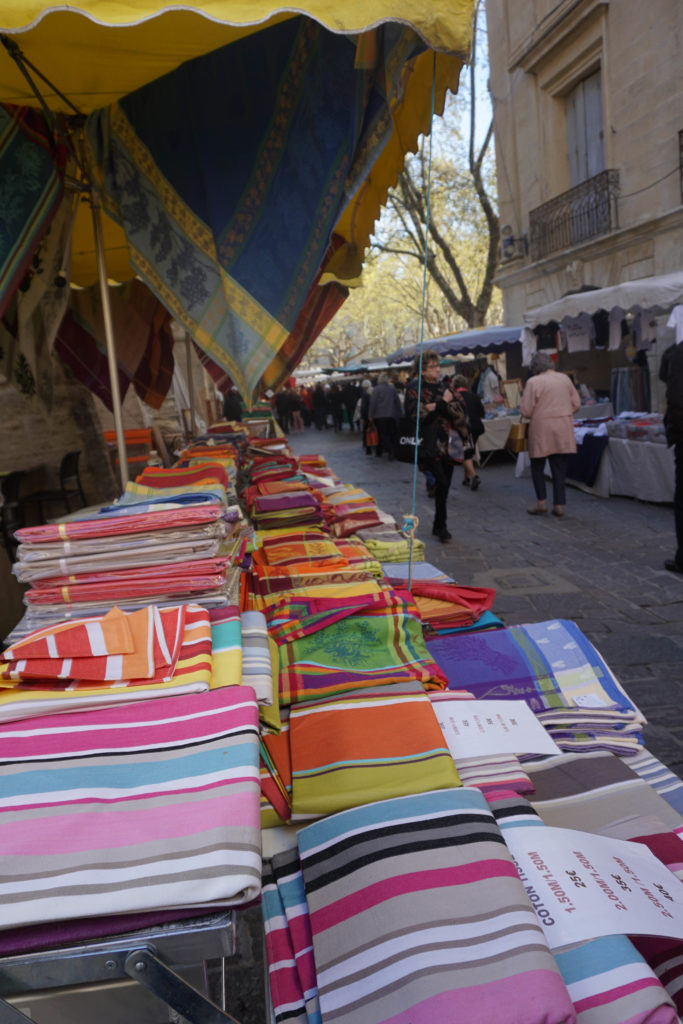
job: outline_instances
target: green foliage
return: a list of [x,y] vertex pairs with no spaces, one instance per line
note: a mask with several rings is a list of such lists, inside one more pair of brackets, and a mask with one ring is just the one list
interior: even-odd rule
[[409,157],[397,184],[391,192],[366,257],[362,288],[353,290],[345,304],[310,351],[307,362],[341,366],[355,358],[382,355],[419,340],[424,315],[424,338],[436,337],[472,327],[502,322],[502,299],[493,282],[499,259],[500,233],[493,152],[490,104],[482,95],[486,64],[485,35],[478,19],[474,22],[476,43],[471,66],[463,70],[459,93],[449,98],[442,117],[435,119],[430,139],[422,139],[418,153]]

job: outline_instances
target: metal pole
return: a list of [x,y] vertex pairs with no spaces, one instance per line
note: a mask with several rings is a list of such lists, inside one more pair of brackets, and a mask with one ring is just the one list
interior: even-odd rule
[[190,334],[186,333],[185,337],[187,362],[187,377],[189,397],[190,413],[191,439],[193,440],[196,435],[195,408],[194,407],[194,391],[192,361],[192,344]]
[[101,220],[101,199],[96,189],[91,187],[91,203],[97,259],[99,284],[100,288],[112,401],[122,486],[124,490],[129,480],[126,443],[123,423],[113,327],[109,297],[107,272]]

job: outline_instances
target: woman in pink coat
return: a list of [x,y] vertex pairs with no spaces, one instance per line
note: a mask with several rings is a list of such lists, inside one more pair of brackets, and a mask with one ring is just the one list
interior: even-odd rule
[[550,357],[541,351],[531,358],[530,369],[532,375],[525,386],[520,405],[521,415],[529,420],[528,443],[532,477],[537,501],[535,506],[526,510],[533,515],[544,515],[547,511],[546,501],[545,460],[549,460],[553,489],[553,515],[560,517],[564,515],[567,455],[576,451],[573,421],[573,414],[580,406],[579,394],[567,375],[555,371]]

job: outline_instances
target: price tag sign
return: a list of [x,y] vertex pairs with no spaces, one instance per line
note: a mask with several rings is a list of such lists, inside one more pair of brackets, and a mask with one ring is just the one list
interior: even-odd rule
[[573,943],[615,934],[650,935],[683,939],[683,884],[644,845],[567,829],[542,826],[506,829],[504,836],[528,896],[544,930],[551,949],[557,949]]
[[560,750],[526,703],[522,701],[496,700],[446,700],[433,702],[433,707],[453,759],[501,754],[560,754]]

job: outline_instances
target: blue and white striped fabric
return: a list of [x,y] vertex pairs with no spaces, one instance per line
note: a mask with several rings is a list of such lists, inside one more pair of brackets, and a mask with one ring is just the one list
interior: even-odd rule
[[255,690],[258,704],[268,706],[273,705],[273,678],[267,625],[265,616],[260,611],[248,611],[241,613],[242,652],[242,682]]

